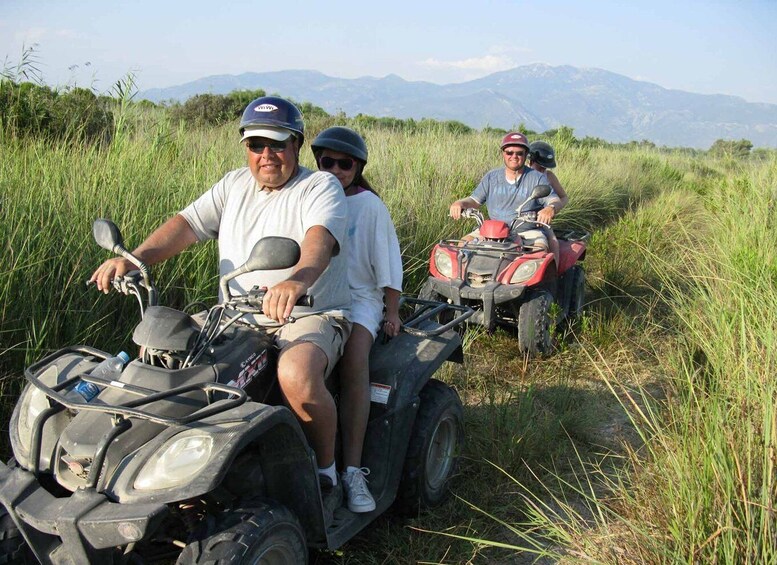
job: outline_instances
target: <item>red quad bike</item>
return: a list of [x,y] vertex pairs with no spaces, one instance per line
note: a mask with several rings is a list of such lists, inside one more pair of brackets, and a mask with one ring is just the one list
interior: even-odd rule
[[[47,356],[25,369],[26,384],[9,424],[13,457],[7,464],[0,463],[0,563],[93,564],[149,562],[295,564],[308,562],[308,548],[336,549],[393,505],[411,514],[442,503],[455,473],[463,439],[463,408],[455,390],[432,376],[446,360],[462,361],[461,341],[454,327],[471,313],[470,309],[410,299],[405,311],[418,308],[404,320],[401,334],[387,342],[377,340],[370,357],[371,408],[362,463],[371,469],[369,486],[378,506],[372,513],[353,514],[344,506],[334,510],[324,508],[314,455],[296,418],[282,401],[275,373],[275,348],[262,329],[243,322],[244,314],[261,312],[264,290],[257,287],[235,296],[227,282],[245,271],[291,268],[299,260],[299,246],[292,240],[270,236],[257,242],[246,264],[219,280],[224,301],[196,315],[158,305],[149,270],[124,248],[118,228],[106,220],[97,220],[92,230],[99,245],[133,261],[141,270],[113,280],[115,290],[139,299],[142,317],[132,336],[141,353],[112,377],[96,376],[93,368],[110,354],[86,345],[69,346]],[[97,395],[88,400],[74,392],[83,383],[91,383]],[[441,326],[430,319],[448,311],[451,322]]]
[[468,306],[476,310],[467,322],[483,325],[490,333],[498,325],[516,328],[521,351],[529,354],[546,353],[551,350],[551,329],[553,324],[579,316],[584,303],[585,275],[582,266],[577,262],[584,260],[589,233],[576,230],[554,230],[560,245],[559,265],[552,253],[534,248],[523,241],[515,232],[546,225],[536,220],[538,205],[535,200],[550,194],[550,186],[538,185],[527,200],[517,210],[517,216],[511,225],[495,220],[484,220],[481,212],[473,209],[464,210],[462,215],[477,220],[481,236],[472,240],[442,240],[433,248],[430,259],[430,275],[418,297],[422,299]]

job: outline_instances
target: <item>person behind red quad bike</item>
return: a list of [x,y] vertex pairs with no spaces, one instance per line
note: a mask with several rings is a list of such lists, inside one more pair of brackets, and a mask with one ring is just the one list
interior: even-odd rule
[[565,191],[558,178],[551,169],[556,167],[555,152],[552,146],[548,142],[537,140],[530,143],[529,158],[529,165],[535,170],[546,175],[550,185],[559,197],[560,201],[556,208],[556,212],[558,212],[567,205],[569,199]]
[[[510,225],[517,215],[517,209],[529,196],[537,185],[550,183],[546,175],[531,168],[525,164],[530,147],[527,138],[519,132],[511,132],[504,136],[501,143],[502,154],[505,166],[491,170],[484,176],[471,196],[456,201],[451,204],[449,211],[451,217],[458,220],[465,209],[476,209],[484,204],[488,207],[489,217],[494,220],[502,221]],[[549,250],[549,241],[553,238],[551,231],[539,227],[512,234],[520,236],[525,245],[540,249]],[[543,206],[537,213],[537,221],[547,224],[551,222],[560,207],[561,200],[555,192],[551,191],[549,195],[536,201]],[[467,237],[478,237],[480,232],[476,231]]]

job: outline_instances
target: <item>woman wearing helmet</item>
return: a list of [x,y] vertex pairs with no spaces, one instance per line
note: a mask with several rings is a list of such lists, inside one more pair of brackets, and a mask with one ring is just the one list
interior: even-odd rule
[[351,316],[353,328],[339,363],[341,386],[340,416],[342,432],[344,469],[342,479],[348,501],[348,508],[354,512],[368,512],[375,509],[375,501],[367,487],[365,476],[369,474],[369,469],[361,467],[362,447],[369,416],[370,402],[369,373],[369,352],[381,326],[388,337],[395,337],[400,331],[399,300],[402,286],[402,264],[398,238],[388,210],[362,174],[369,155],[363,137],[353,130],[345,127],[330,127],[321,132],[312,143],[312,149],[319,169],[334,174],[344,189],[348,206],[347,236],[348,246],[349,285],[352,297]]
[[556,168],[555,153],[551,145],[543,141],[533,141],[529,147],[529,154],[530,166],[534,169],[546,175],[551,186],[561,200],[554,205],[556,212],[560,211],[568,202],[568,197],[564,189],[556,175],[548,169]]

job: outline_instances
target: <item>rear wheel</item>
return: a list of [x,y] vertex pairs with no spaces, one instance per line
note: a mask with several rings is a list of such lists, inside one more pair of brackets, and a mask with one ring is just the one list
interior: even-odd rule
[[420,394],[420,403],[407,452],[397,498],[397,506],[401,512],[410,514],[415,513],[420,509],[436,507],[446,499],[450,482],[455,474],[464,436],[462,404],[456,391],[447,385],[432,378],[424,387]]
[[553,296],[546,290],[529,295],[526,301],[521,304],[518,313],[518,334],[519,346],[522,352],[532,355],[547,353],[551,350],[551,306],[553,302]]
[[308,554],[303,530],[296,516],[288,508],[273,502],[255,504],[250,508],[226,512],[218,517],[215,527],[215,533],[187,545],[177,560],[177,564],[215,564],[220,565],[233,564],[290,565],[308,563]]
[[38,562],[35,558],[31,550],[27,545],[21,533],[4,507],[0,504],[0,564],[7,565],[19,565],[34,564]]

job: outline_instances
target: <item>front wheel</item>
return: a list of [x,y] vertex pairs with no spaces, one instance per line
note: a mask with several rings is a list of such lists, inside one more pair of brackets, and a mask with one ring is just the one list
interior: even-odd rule
[[521,304],[518,313],[518,338],[521,351],[530,355],[549,353],[551,349],[551,306],[553,302],[553,296],[548,291],[541,291],[528,296],[526,301]]
[[27,545],[21,533],[4,507],[0,504],[0,564],[19,565],[33,564],[37,562],[31,550]]
[[218,565],[233,564],[291,565],[308,563],[308,554],[303,530],[296,516],[288,508],[273,502],[254,504],[249,508],[226,512],[218,517],[215,528],[215,533],[187,545],[177,560],[176,564],[214,564]]
[[457,469],[458,458],[464,440],[463,408],[459,397],[455,390],[438,380],[431,379],[420,392],[420,403],[407,452],[397,498],[397,506],[400,511],[407,514],[417,513],[419,509],[432,508],[441,504],[447,498],[449,485]]

